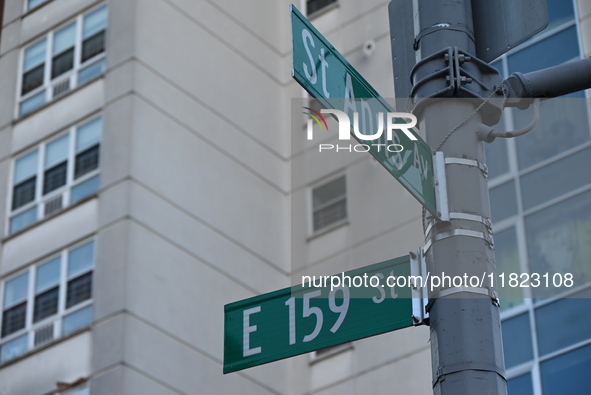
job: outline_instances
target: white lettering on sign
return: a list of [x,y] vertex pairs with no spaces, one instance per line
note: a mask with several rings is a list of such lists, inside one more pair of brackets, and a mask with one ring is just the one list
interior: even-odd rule
[[[348,286],[344,285],[330,290],[328,297],[328,306],[331,311],[340,315],[330,329],[331,333],[336,333],[341,326],[348,312],[350,301],[350,291]],[[324,321],[323,311],[320,307],[311,305],[311,299],[321,297],[322,290],[316,290],[302,295],[303,301],[302,318],[315,317],[315,325],[313,330],[310,334],[306,335],[302,338],[302,342],[309,342],[313,340],[320,334]],[[296,310],[295,297],[291,297],[284,303],[288,307],[289,325],[289,345],[296,344]],[[342,292],[342,300],[340,304],[337,303],[336,296],[337,291]]]
[[420,170],[419,171],[421,178],[422,178],[426,180],[428,176],[428,172],[429,170],[428,165],[428,161],[419,154],[419,151],[415,144],[414,155],[414,159],[413,166]]
[[328,63],[325,59],[325,49],[321,47],[319,58],[320,62],[321,60],[322,83],[322,87],[325,98],[329,98],[330,96],[329,92],[327,91],[326,82],[327,81],[326,76],[326,71],[328,68]]
[[317,291],[310,292],[303,295],[303,312],[302,316],[305,318],[312,315],[316,316],[316,324],[313,332],[303,337],[303,342],[308,342],[316,338],[320,332],[323,322],[323,315],[322,311],[319,307],[310,305],[310,298],[318,297],[322,294],[320,290],[315,290]]
[[344,97],[345,98],[344,105],[344,112],[347,114],[351,112],[357,112],[357,110],[351,77],[349,73],[346,73],[346,79]]
[[262,352],[262,347],[250,348],[250,333],[257,331],[257,325],[250,325],[250,315],[261,311],[261,306],[257,306],[243,311],[243,357],[254,355]]
[[312,47],[315,48],[315,44],[312,36],[309,30],[303,28],[302,33],[302,38],[306,52],[308,56],[310,63],[310,68],[313,72],[311,74],[308,67],[304,62],[303,65],[303,69],[307,79],[314,85],[316,83],[317,79],[316,69],[314,65],[314,61],[308,42],[309,41]]

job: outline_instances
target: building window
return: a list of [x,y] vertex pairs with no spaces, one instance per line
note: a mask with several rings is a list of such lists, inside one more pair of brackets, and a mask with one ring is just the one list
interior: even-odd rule
[[[103,73],[105,68],[105,36],[107,24],[107,6],[103,5],[98,8],[79,16],[73,21],[51,32],[23,50],[22,73],[20,87],[19,116],[23,116],[59,96]],[[37,6],[38,2],[30,1],[29,6],[33,3]]]
[[90,324],[92,320],[92,281],[95,257],[93,240],[67,250],[39,264],[32,266],[21,272],[2,281],[3,286],[0,343],[0,363],[6,362],[55,339],[69,334]]
[[346,179],[344,175],[339,177],[312,189],[312,227],[314,233],[342,223],[346,220],[347,215]]
[[102,117],[99,116],[77,126],[24,154],[17,158],[14,162],[12,189],[12,199],[9,226],[9,234],[14,233],[49,215],[54,213],[69,205],[97,192],[99,187],[99,155],[102,130]]
[[87,386],[83,386],[85,387],[79,388],[65,392],[60,392],[59,395],[89,395],[89,387]]
[[[565,97],[545,101],[540,104],[540,119],[535,129],[526,135],[512,139],[498,139],[485,147],[490,179],[491,212],[495,233],[495,251],[498,273],[505,273],[505,279],[512,273],[548,273],[550,286],[510,287],[506,281],[504,287],[499,287],[505,358],[509,394],[550,395],[568,393],[586,393],[589,382],[586,371],[591,365],[591,321],[586,313],[591,307],[591,176],[579,169],[591,168],[591,127],[588,111],[588,99],[582,91]],[[580,40],[572,1],[548,0],[549,27],[520,46],[510,51],[492,64],[506,77],[513,72],[526,73],[580,58]],[[499,129],[510,130],[519,129],[531,120],[531,110],[506,109]],[[573,275],[574,286],[569,288],[559,281],[567,272]]]
[[337,4],[337,0],[307,0],[306,10],[307,14],[307,15],[311,15],[333,4]]
[[50,0],[27,0],[27,10],[31,10],[45,3]]

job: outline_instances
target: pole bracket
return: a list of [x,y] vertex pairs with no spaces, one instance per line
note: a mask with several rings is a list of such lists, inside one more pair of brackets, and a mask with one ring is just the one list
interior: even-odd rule
[[[475,99],[485,107],[481,113],[483,122],[488,125],[496,125],[502,114],[502,103],[504,96],[495,89],[503,80],[498,71],[487,63],[479,59],[475,56],[459,48],[450,46],[423,58],[411,69],[411,80],[413,84],[410,94],[414,106],[413,113],[419,117],[429,98],[460,98]],[[427,28],[420,33],[415,40],[415,45],[418,49],[418,44],[421,38],[442,29],[450,29],[452,26],[441,26],[445,23]]]
[[[423,280],[426,278],[427,273],[425,255],[421,246],[417,251],[410,252],[410,265],[411,275],[412,313],[413,325],[416,326],[429,324],[429,314],[427,310],[428,300],[426,285]],[[421,279],[419,284],[417,279]]]
[[446,177],[444,152],[438,151],[433,153],[434,157],[433,164],[434,184],[435,197],[439,220],[443,222],[447,222],[450,220],[449,213],[448,195]]
[[433,242],[457,236],[463,236],[476,238],[484,240],[489,248],[494,249],[494,242],[491,234],[486,234],[482,232],[464,229],[454,229],[454,230],[438,234],[432,238],[427,242],[423,248],[426,253],[430,248]]
[[[461,287],[453,287],[440,290],[432,295],[429,299],[425,309],[427,313],[428,313],[434,304],[437,299],[440,298],[461,293],[469,293],[486,296],[490,298],[494,306],[500,307],[500,304],[498,294],[494,289],[481,287],[459,286]],[[481,279],[482,283],[487,276],[483,276]]]
[[471,370],[493,372],[497,374],[505,380],[506,378],[504,369],[496,365],[484,363],[467,362],[465,363],[461,363],[444,366],[439,366],[436,372],[436,378],[432,381],[433,386],[439,381],[445,380],[445,376],[451,374],[467,370]]
[[488,170],[487,165],[476,160],[463,158],[446,157],[445,160],[445,164],[455,164],[460,165],[471,166],[479,168],[483,174],[485,178],[488,178]]
[[[449,212],[449,220],[463,220],[475,222],[480,223],[484,225],[488,233],[492,236],[493,232],[491,219],[483,216],[465,213]],[[430,220],[424,232],[425,239],[427,239],[432,229],[436,222]]]

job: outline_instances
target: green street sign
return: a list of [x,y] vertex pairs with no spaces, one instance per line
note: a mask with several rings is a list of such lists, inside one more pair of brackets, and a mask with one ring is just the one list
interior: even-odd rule
[[[355,112],[361,117],[368,114],[372,120],[395,111],[373,88],[313,26],[295,7],[290,5],[293,40],[293,54],[292,77],[326,108],[342,111],[353,121]],[[392,134],[392,141],[387,140],[387,134],[384,130],[380,137],[368,144],[368,151],[428,210],[438,218],[434,185],[432,148],[413,130],[404,131],[397,129]],[[404,149],[400,152],[391,152],[385,148],[389,143],[400,144]],[[402,118],[396,118],[396,125],[407,124]],[[360,134],[373,135],[375,129],[365,131]],[[350,133],[362,143],[369,140],[360,140],[354,133],[353,126]]]
[[331,346],[403,328],[413,325],[413,301],[409,282],[411,273],[410,257],[408,255],[332,276],[303,276],[304,284],[291,287],[225,305],[224,352],[224,374]]

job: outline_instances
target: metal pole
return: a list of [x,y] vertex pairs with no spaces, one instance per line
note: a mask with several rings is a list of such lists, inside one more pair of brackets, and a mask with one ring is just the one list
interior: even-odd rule
[[507,103],[508,107],[514,105],[520,108],[527,108],[531,103],[533,98],[538,98],[545,99],[552,98],[591,88],[591,58],[586,58],[524,74],[518,72],[514,73],[504,81],[508,90],[509,99]]
[[[434,148],[438,147],[445,154],[450,221],[429,226],[434,221],[426,217],[426,240],[430,246],[426,254],[428,272],[442,280],[441,286],[430,292],[429,318],[431,337],[433,393],[444,395],[507,395],[498,302],[495,303],[496,292],[490,281],[496,274],[490,219],[490,208],[486,174],[484,147],[476,134],[482,119],[480,113],[475,111],[483,100],[442,99],[423,99],[428,97],[459,96],[463,84],[470,84],[469,80],[462,80],[456,66],[466,62],[475,62],[464,55],[475,53],[470,0],[414,0],[414,10],[419,19],[415,23],[415,47],[421,59],[413,70],[413,98],[422,102],[418,107],[419,129],[426,133],[427,142]],[[442,65],[449,66],[450,73],[440,73]],[[430,78],[442,75],[440,82],[432,82]]]

